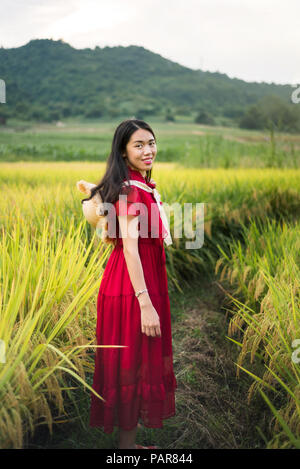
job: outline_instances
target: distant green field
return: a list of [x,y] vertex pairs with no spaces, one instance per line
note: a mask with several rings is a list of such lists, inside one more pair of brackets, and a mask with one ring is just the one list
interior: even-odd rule
[[[156,135],[158,148],[157,161],[166,162],[177,162],[186,167],[230,168],[245,167],[276,167],[281,168],[286,167],[295,168],[300,166],[300,135],[280,134],[272,135],[266,132],[248,131],[235,128],[202,126],[192,123],[172,123],[149,121]],[[108,123],[100,122],[65,122],[63,127],[59,127],[54,124],[28,125],[0,128],[0,161],[84,161],[97,162],[106,161],[110,150],[113,133],[119,121]]]

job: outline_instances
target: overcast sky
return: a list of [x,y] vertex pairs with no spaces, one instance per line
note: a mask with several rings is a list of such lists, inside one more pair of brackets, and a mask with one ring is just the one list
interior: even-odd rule
[[175,62],[193,69],[225,73],[230,77],[235,77],[250,81],[260,81],[280,83],[300,83],[300,0],[103,0],[0,0],[0,46],[7,48],[23,46],[32,39],[51,38],[55,40],[61,39],[78,49],[120,45],[124,46],[133,45],[141,46]]

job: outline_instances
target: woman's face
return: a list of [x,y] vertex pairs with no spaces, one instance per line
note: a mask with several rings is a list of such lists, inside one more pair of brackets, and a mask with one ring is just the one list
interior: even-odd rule
[[152,133],[147,130],[143,129],[138,129],[132,134],[130,139],[126,146],[126,151],[123,155],[123,157],[127,157],[126,161],[128,166],[135,170],[139,171],[144,178],[146,175],[146,171],[151,169],[157,152],[156,142]]

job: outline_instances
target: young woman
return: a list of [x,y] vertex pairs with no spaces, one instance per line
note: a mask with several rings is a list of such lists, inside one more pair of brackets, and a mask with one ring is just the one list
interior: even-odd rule
[[[164,240],[169,233],[158,206],[159,200],[152,194],[156,183],[150,178],[157,152],[155,135],[150,126],[142,120],[129,119],[122,122],[115,131],[105,174],[101,181],[93,190],[91,196],[98,190],[103,201],[114,204],[116,216],[116,243],[105,268],[98,295],[96,336],[98,345],[123,345],[123,348],[96,348],[93,388],[106,402],[91,393],[90,427],[104,427],[104,432],[111,433],[115,425],[119,427],[119,448],[140,448],[135,443],[137,428],[140,419],[147,428],[163,428],[162,420],[175,415],[175,391],[177,384],[173,369],[170,307],[168,292]],[[150,188],[150,192],[133,184],[124,186],[124,181],[138,181]]]

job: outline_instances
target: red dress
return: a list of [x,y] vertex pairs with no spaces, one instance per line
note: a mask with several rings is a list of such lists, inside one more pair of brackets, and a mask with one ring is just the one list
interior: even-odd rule
[[[110,255],[102,277],[97,302],[97,320],[96,331],[97,345],[125,345],[125,348],[95,348],[95,368],[92,387],[106,402],[100,400],[91,392],[90,427],[103,427],[105,433],[112,433],[114,425],[126,430],[134,429],[140,418],[146,428],[163,428],[162,420],[175,415],[175,391],[177,384],[173,369],[170,305],[163,238],[166,232],[159,217],[152,217],[152,233],[156,233],[156,237],[151,236],[151,203],[155,213],[160,214],[153,194],[133,185],[127,197],[126,213],[140,216],[140,227],[142,217],[148,217],[148,236],[139,234],[138,245],[145,281],[151,301],[160,318],[161,337],[151,337],[141,332],[141,311],[129,275],[123,251],[123,244],[117,220],[116,225],[117,244]],[[129,169],[130,178],[146,183],[140,172]],[[137,205],[131,205],[135,202],[142,202],[147,206],[147,212]],[[115,204],[117,216],[120,210],[119,199]],[[150,183],[146,184],[150,187],[156,187]]]

